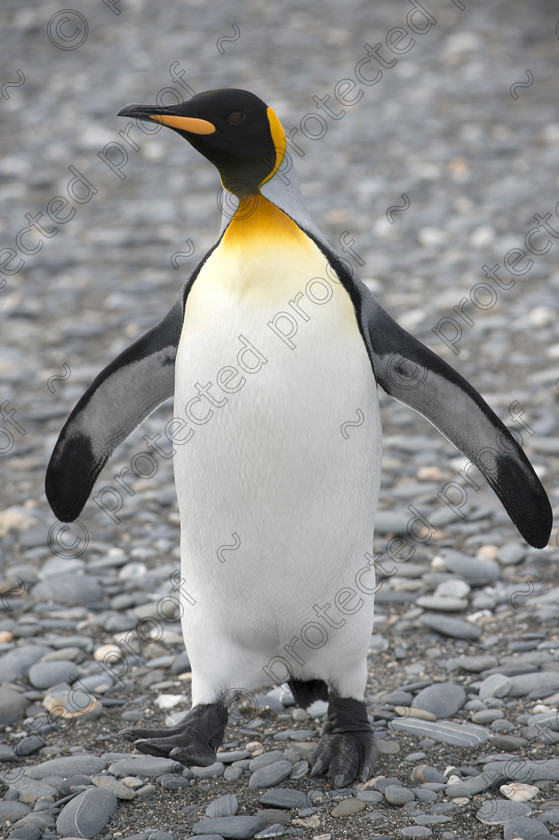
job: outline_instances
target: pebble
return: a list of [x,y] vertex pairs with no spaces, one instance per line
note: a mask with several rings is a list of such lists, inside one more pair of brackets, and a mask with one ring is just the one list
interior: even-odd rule
[[2,823],[9,820],[13,822],[26,814],[30,811],[29,806],[22,802],[18,801],[0,801],[0,823]]
[[223,775],[225,768],[224,764],[218,761],[206,767],[198,767],[194,766],[189,768],[194,778],[207,779],[216,778]]
[[473,655],[471,656],[461,656],[458,660],[459,667],[467,671],[476,673],[496,667],[498,664],[498,660],[496,657],[489,655]]
[[388,724],[390,729],[433,739],[435,741],[461,747],[474,747],[488,740],[491,732],[474,724],[450,722],[438,723],[440,722],[423,721],[409,718],[407,719],[395,719]]
[[476,640],[480,638],[481,634],[480,628],[470,622],[456,618],[450,618],[442,615],[430,614],[425,614],[419,617],[419,621],[424,625],[434,630],[443,635],[455,638],[469,640]]
[[415,797],[412,791],[407,789],[400,785],[396,785],[392,784],[387,786],[384,791],[384,797],[390,804],[397,805],[403,805],[414,800]]
[[510,779],[515,781],[538,782],[536,781],[547,780],[557,782],[559,781],[559,759],[550,759],[521,761],[515,758],[513,761],[490,761],[483,765],[484,772],[494,770],[502,773]]
[[136,791],[110,775],[93,775],[91,778],[92,783],[98,787],[110,790],[118,799],[125,800],[130,800],[136,798]]
[[[540,672],[527,674],[522,674],[511,677],[511,686],[507,696],[514,697],[519,697],[528,695],[537,696],[546,696],[546,694],[539,694],[543,690],[549,694],[559,688],[559,672],[544,671]],[[538,695],[534,694],[538,691]]]
[[61,682],[70,683],[74,682],[77,678],[77,668],[76,663],[68,660],[59,660],[44,662],[40,661],[31,666],[28,677],[29,680],[34,687],[40,689],[47,689]]
[[115,761],[108,767],[108,772],[119,778],[127,776],[137,776],[141,778],[147,778],[151,777],[156,778],[166,773],[182,772],[183,766],[179,762],[163,757],[155,757],[147,755],[143,756],[133,756]]
[[34,599],[38,600],[53,601],[64,604],[90,606],[97,603],[101,600],[103,592],[98,579],[92,576],[77,572],[70,575],[63,573],[51,575],[40,582],[33,588],[32,594]]
[[59,684],[48,690],[42,702],[43,707],[56,718],[67,719],[80,718],[86,720],[95,720],[103,714],[103,707],[99,700],[91,693],[81,687],[72,688],[66,684]]
[[415,604],[423,609],[445,612],[459,612],[468,608],[468,601],[464,599],[446,596],[442,597],[435,594],[421,596],[416,599]]
[[552,835],[544,824],[538,820],[525,817],[520,817],[503,822],[503,836],[504,840],[534,840],[544,840]]
[[9,725],[13,723],[18,719],[25,709],[28,703],[24,695],[5,686],[0,686],[0,725]]
[[59,834],[70,836],[77,836],[85,838],[93,838],[102,831],[113,815],[117,807],[117,798],[111,791],[100,788],[90,788],[79,794],[66,804],[58,816],[56,823],[56,828]]
[[485,768],[483,773],[447,785],[445,789],[445,794],[452,798],[471,797],[490,789],[494,784],[503,780],[506,776],[499,770],[487,770]]
[[415,785],[420,785],[427,782],[436,782],[446,784],[448,780],[446,776],[437,770],[437,769],[426,764],[420,764],[414,768],[411,774],[411,782]]
[[472,586],[485,586],[491,584],[500,579],[501,573],[498,563],[486,557],[472,557],[461,553],[452,549],[443,549],[439,553],[436,559],[441,559],[444,565],[449,571],[454,572],[462,577]]
[[238,807],[238,801],[235,795],[231,794],[225,794],[212,801],[206,808],[206,815],[209,817],[228,817],[233,816],[237,813]]
[[528,816],[532,810],[530,806],[522,802],[516,802],[505,800],[491,799],[486,801],[476,813],[476,818],[481,822],[488,825],[494,825],[501,824],[507,821],[515,818]]
[[267,765],[258,769],[253,772],[249,779],[249,787],[254,788],[267,788],[275,785],[286,778],[291,773],[292,767],[292,763],[284,759]]
[[45,655],[51,651],[51,648],[39,645],[29,645],[25,644],[5,653],[0,656],[0,683],[13,682],[26,676],[31,666]]
[[479,695],[480,699],[484,700],[491,697],[505,697],[510,693],[512,685],[512,679],[504,674],[496,673],[485,678],[481,684],[479,690]]
[[512,783],[510,784],[505,784],[500,787],[501,794],[511,801],[528,801],[540,795],[540,791],[537,786],[520,783]]
[[273,750],[257,756],[251,760],[248,766],[251,771],[258,770],[268,765],[285,760],[285,757],[283,752],[279,750]]
[[517,565],[523,561],[526,555],[526,551],[524,547],[516,543],[507,543],[500,547],[497,553],[497,560],[503,565]]
[[350,816],[360,812],[366,808],[366,803],[363,801],[356,798],[345,798],[335,806],[330,813],[333,818],[340,818]]
[[193,830],[196,835],[203,834],[216,834],[224,838],[233,838],[237,840],[243,840],[251,838],[264,828],[265,822],[260,816],[233,816],[227,817],[206,818],[197,823],[193,826]]
[[417,694],[412,701],[412,708],[427,711],[434,715],[438,719],[447,718],[453,715],[462,708],[466,700],[466,694],[462,686],[447,682],[445,683],[437,683],[424,689]]
[[89,753],[75,755],[50,759],[33,766],[27,768],[25,772],[29,778],[39,780],[45,779],[50,776],[58,776],[62,778],[67,778],[79,774],[89,776],[100,773],[106,766],[106,761],[102,758]]
[[290,809],[295,808],[299,809],[308,806],[308,800],[306,794],[301,791],[289,788],[278,788],[276,787],[269,790],[261,796],[260,803],[268,807]]

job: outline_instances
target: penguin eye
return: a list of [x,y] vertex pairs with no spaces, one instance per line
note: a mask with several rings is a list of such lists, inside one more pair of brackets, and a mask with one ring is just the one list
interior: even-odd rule
[[231,125],[235,125],[241,123],[245,119],[246,115],[243,111],[236,111],[229,114],[226,118],[226,122]]

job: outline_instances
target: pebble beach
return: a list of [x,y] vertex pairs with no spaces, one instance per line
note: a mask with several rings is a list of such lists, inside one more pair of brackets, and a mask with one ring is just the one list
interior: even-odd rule
[[[339,790],[310,773],[310,758],[326,719],[326,702],[299,709],[285,684],[237,691],[230,698],[230,720],[216,764],[202,768],[141,754],[117,733],[128,726],[173,726],[190,706],[190,665],[180,626],[181,601],[190,597],[180,574],[179,525],[172,460],[152,445],[174,414],[166,402],[113,453],[77,523],[58,523],[43,493],[47,462],[67,416],[98,372],[169,310],[186,278],[217,238],[223,196],[215,170],[174,134],[116,118],[116,111],[133,101],[172,104],[203,90],[229,86],[250,89],[272,106],[282,122],[308,209],[324,235],[398,322],[467,378],[520,441],[546,489],[556,516],[559,509],[559,122],[557,107],[558,20],[548,3],[443,0],[287,4],[102,0],[61,10],[56,3],[5,1],[0,12],[2,141],[0,165],[0,545],[0,836],[16,840],[220,840],[224,838],[531,840],[559,837],[559,535],[556,522],[545,550],[528,547],[479,473],[422,417],[379,391],[383,429],[383,471],[374,545],[378,580],[365,701],[380,751],[374,778]],[[343,436],[359,435],[362,418],[349,406]],[[235,534],[220,548],[235,552]]]

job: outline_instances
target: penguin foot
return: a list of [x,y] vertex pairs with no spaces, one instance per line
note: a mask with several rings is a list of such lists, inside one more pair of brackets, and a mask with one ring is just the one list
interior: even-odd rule
[[367,715],[364,703],[351,698],[342,698],[330,695],[327,723],[320,741],[311,756],[312,765],[311,776],[318,776],[328,771],[328,778],[335,788],[345,787],[359,777],[362,782],[367,781],[372,775],[376,763],[378,751]]
[[118,734],[132,743],[141,752],[159,757],[171,758],[187,766],[209,766],[217,760],[216,750],[221,745],[228,716],[227,708],[219,703],[195,705],[176,727],[159,729],[135,728],[122,730]]

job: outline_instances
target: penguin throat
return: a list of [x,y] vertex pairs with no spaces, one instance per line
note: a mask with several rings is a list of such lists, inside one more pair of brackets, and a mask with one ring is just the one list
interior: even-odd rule
[[308,238],[293,220],[261,194],[255,193],[242,199],[222,238],[228,246],[234,246],[249,247],[258,240],[265,241],[268,245],[277,244],[282,246],[291,244],[295,240],[301,243],[308,242]]

